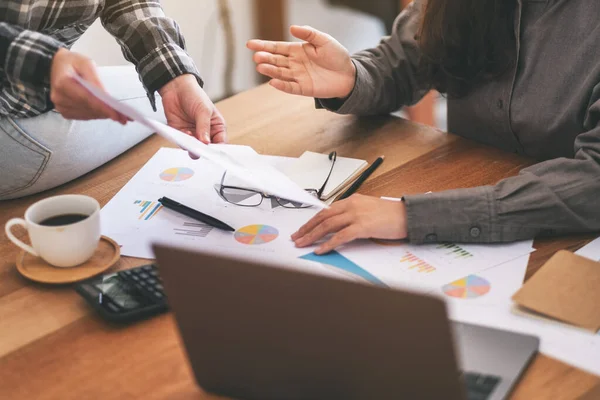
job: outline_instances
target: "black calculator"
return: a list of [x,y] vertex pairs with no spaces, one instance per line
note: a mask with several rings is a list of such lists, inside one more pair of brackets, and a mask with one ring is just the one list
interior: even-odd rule
[[103,317],[108,320],[118,322],[129,322],[145,318],[167,311],[168,308],[162,282],[155,264],[150,264],[130,269],[89,279],[76,285],[75,290]]

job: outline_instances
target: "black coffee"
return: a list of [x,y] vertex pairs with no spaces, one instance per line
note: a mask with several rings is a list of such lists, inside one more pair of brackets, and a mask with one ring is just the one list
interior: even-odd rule
[[45,226],[59,226],[68,225],[79,222],[87,218],[89,215],[79,214],[62,214],[64,215],[59,215],[48,218],[40,222],[39,224]]

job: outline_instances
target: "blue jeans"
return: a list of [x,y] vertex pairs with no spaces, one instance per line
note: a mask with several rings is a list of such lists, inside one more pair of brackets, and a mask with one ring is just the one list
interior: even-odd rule
[[[125,126],[110,120],[74,121],[65,119],[54,110],[32,118],[22,118],[0,117],[0,200],[17,198],[50,189],[70,181],[102,165],[130,148],[152,134],[150,130],[137,123],[130,122]],[[162,107],[157,114],[153,112],[143,87],[133,67],[99,67],[99,75],[107,90],[111,95],[160,121],[165,121]],[[158,98],[157,106],[161,106],[161,102]]]

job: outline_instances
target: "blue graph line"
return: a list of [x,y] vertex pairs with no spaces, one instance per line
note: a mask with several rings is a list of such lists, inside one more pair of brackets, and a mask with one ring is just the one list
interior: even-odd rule
[[148,215],[143,219],[148,220],[156,213],[157,209],[161,206],[161,203],[157,203],[155,206]]
[[317,255],[313,252],[300,257],[302,259],[313,261],[332,266],[353,274],[377,286],[387,287],[388,286],[379,279],[350,260],[336,251],[333,251],[324,255]]
[[148,201],[142,208],[140,212],[141,213],[143,213],[146,209],[147,208],[151,205],[151,202]]

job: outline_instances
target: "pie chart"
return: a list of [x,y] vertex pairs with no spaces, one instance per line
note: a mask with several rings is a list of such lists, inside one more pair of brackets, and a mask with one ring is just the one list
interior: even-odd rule
[[171,182],[175,182],[184,181],[190,178],[194,175],[194,171],[192,169],[184,167],[176,167],[174,168],[170,168],[163,171],[159,176],[161,180]]
[[462,299],[471,298],[476,298],[484,295],[489,292],[491,288],[491,284],[485,279],[475,275],[468,275],[468,276],[447,284],[442,287],[442,291],[448,296]]
[[239,229],[234,233],[234,237],[237,242],[247,245],[258,245],[267,243],[277,239],[279,233],[277,229],[273,227],[266,225],[250,225]]

